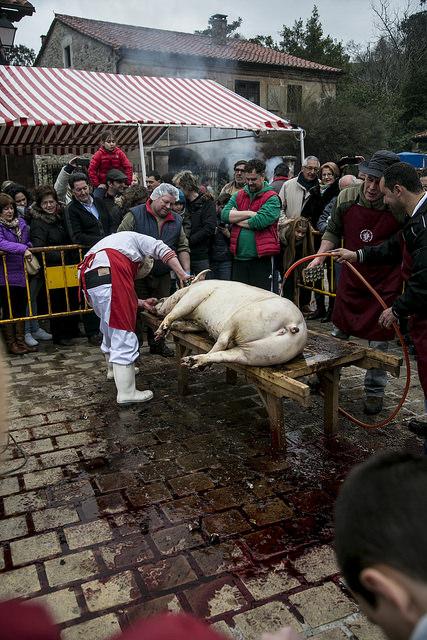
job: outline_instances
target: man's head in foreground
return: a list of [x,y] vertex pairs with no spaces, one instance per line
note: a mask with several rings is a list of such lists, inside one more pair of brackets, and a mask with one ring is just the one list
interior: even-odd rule
[[390,640],[408,640],[420,620],[427,612],[427,555],[426,550],[427,528],[427,458],[405,453],[392,453],[378,454],[352,471],[344,483],[336,504],[335,519],[335,543],[338,562],[347,584],[352,591],[361,609],[370,620],[381,627]]

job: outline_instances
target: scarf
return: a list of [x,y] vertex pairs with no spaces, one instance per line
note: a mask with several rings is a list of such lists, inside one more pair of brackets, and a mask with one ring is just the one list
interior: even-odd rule
[[60,209],[58,208],[56,213],[50,214],[44,211],[40,208],[33,206],[32,209],[32,219],[39,219],[43,221],[48,224],[57,224],[60,220]]
[[311,181],[306,180],[304,177],[303,173],[301,172],[298,176],[297,180],[299,184],[300,184],[308,191],[315,186],[319,184],[319,182],[317,178]]
[[19,218],[15,217],[11,222],[8,222],[0,218],[0,223],[5,227],[11,230],[16,236],[18,240],[18,242],[21,242],[22,236],[22,230],[19,224]]

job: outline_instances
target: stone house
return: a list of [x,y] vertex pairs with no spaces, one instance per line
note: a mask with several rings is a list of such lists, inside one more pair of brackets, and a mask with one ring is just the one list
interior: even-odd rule
[[146,75],[153,76],[207,78],[214,80],[265,108],[273,112],[292,119],[297,115],[303,102],[310,99],[320,99],[325,95],[334,96],[341,70],[298,58],[245,40],[225,38],[226,16],[216,15],[212,36],[200,35],[114,23],[56,14],[47,35],[42,37],[42,45],[34,66],[65,67],[113,73]]
[[[212,35],[208,36],[100,21],[65,15],[56,14],[47,35],[42,37],[42,44],[34,66],[64,67],[113,73],[170,77],[210,78],[257,104],[283,117],[296,121],[303,102],[311,100],[319,100],[326,96],[334,96],[341,70],[291,56],[245,40],[226,38],[227,15],[214,15]],[[175,167],[165,158],[168,154],[160,149],[156,153],[156,166],[159,171],[173,171]],[[175,134],[175,143],[180,141],[179,135]]]

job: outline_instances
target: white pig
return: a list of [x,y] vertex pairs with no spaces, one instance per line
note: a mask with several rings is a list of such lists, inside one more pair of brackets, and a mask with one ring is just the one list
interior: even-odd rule
[[302,352],[307,342],[307,328],[302,313],[291,301],[268,291],[234,281],[209,280],[193,283],[190,287],[179,290],[171,296],[160,301],[155,307],[156,313],[164,318],[156,332],[159,337],[166,335],[173,328],[180,331],[205,331],[216,341],[209,353],[198,355],[191,355],[183,358],[182,364],[193,369],[200,368],[213,363],[235,363],[256,366],[268,366],[287,362]]

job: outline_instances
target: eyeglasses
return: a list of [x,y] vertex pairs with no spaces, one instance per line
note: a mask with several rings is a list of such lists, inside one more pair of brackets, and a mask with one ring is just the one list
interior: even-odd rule
[[309,172],[319,173],[319,168],[317,167],[303,166],[303,170],[304,169]]

